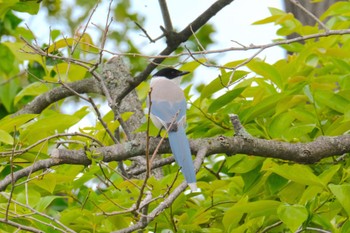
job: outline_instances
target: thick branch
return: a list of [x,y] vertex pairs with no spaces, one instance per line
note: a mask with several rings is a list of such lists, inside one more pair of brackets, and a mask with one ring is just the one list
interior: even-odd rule
[[[59,86],[37,97],[32,101],[28,104],[24,106],[25,107],[13,115],[30,114],[38,114],[40,113],[51,104],[56,102],[67,97],[75,95],[72,91],[63,86]],[[100,85],[92,78],[88,78],[90,79],[86,79],[76,82],[65,84],[70,88],[76,92],[80,94],[87,93],[101,93]]]
[[[231,156],[238,154],[245,154],[255,156],[268,157],[309,164],[317,162],[324,158],[342,154],[350,152],[350,135],[344,135],[335,137],[321,137],[312,142],[306,143],[292,143],[254,138],[236,137],[227,137],[221,136],[213,138],[207,138],[190,140],[191,150],[194,155],[203,148],[208,148],[206,155],[222,153]],[[72,164],[89,165],[91,162],[85,154],[84,150],[77,150],[57,149],[51,154],[52,158],[36,162],[32,165],[26,168],[13,173],[15,181],[33,172],[46,168],[62,164]],[[135,139],[135,140],[112,146],[97,148],[92,152],[96,157],[106,162],[115,161],[120,161],[128,159],[132,157],[145,154],[146,143],[146,139]],[[158,148],[158,153],[172,153],[169,145],[167,141]],[[160,138],[150,138],[150,154],[155,150],[159,142]],[[11,177],[10,175],[0,182],[0,191],[4,190],[11,182]]]

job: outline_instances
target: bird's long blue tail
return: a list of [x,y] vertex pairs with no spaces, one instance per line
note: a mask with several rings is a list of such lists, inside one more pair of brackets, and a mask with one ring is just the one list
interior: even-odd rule
[[181,168],[181,170],[184,175],[186,180],[190,187],[192,191],[196,191],[196,180],[194,167],[191,155],[190,147],[189,142],[186,136],[185,129],[181,126],[179,126],[177,130],[178,131],[172,131],[168,133],[169,140],[171,148],[172,151],[176,161]]

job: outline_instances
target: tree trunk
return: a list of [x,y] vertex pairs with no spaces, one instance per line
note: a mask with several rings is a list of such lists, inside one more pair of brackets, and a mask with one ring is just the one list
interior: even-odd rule
[[[302,1],[299,1],[302,6],[319,18],[329,7],[330,6],[340,0],[326,0],[319,2],[314,2],[314,3],[310,0],[306,0]],[[292,12],[296,19],[297,19],[304,25],[313,25],[316,23],[315,20],[308,15],[303,12],[299,7],[292,3],[292,1],[288,0],[284,0],[285,7],[285,11],[288,12]]]

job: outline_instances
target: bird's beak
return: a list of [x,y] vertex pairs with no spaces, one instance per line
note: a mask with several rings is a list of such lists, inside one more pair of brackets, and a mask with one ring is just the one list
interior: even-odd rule
[[181,76],[183,76],[190,73],[189,71],[181,71]]

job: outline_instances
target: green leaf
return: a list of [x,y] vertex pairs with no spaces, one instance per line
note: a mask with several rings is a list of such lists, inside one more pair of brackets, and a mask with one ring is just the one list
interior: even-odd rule
[[34,208],[38,211],[41,212],[45,211],[48,206],[56,199],[61,198],[65,198],[61,196],[45,196],[41,198],[40,199],[38,203],[37,202]]
[[265,116],[265,114],[269,113],[272,111],[274,111],[275,107],[279,100],[281,96],[281,94],[274,94],[265,98],[260,102],[256,105],[248,109],[244,112],[242,112],[241,118],[242,122],[248,122],[259,116]]
[[348,217],[350,217],[350,184],[334,185],[336,184],[329,184],[328,186],[331,191],[335,196],[344,209],[347,213]]
[[278,88],[283,89],[283,83],[281,74],[279,72],[274,66],[267,63],[259,59],[254,59],[248,63],[247,66],[248,68],[257,74],[260,75],[265,78],[272,81]]
[[[52,194],[54,192],[57,182],[57,176],[58,178],[58,179],[62,177],[61,176],[57,174],[54,174],[50,173],[45,175],[45,183],[44,181],[35,179],[31,182],[36,185],[42,189]],[[68,175],[67,173],[66,175]],[[63,180],[59,180],[61,181]]]
[[17,60],[21,62],[26,61],[35,61],[42,65],[44,68],[47,65],[43,64],[43,60],[41,56],[37,54],[33,54],[33,51],[29,48],[23,43],[17,42],[5,42],[4,44],[9,48],[14,55]]
[[315,91],[315,100],[318,104],[319,103],[323,104],[332,109],[340,113],[344,113],[349,107],[350,102],[346,99],[341,96],[330,91],[325,91],[317,90],[319,91]]
[[0,120],[0,129],[1,129],[7,132],[13,132],[16,126],[17,129],[21,127],[20,126],[36,117],[38,115],[36,114],[21,114],[23,115],[13,116],[9,115]]
[[339,2],[337,2],[329,7],[329,9],[323,13],[320,17],[320,20],[324,21],[327,17],[335,15],[340,15],[345,14],[349,12],[350,12],[350,4],[349,2],[341,1]]
[[50,88],[45,84],[41,82],[35,82],[30,84],[20,91],[16,96],[14,100],[14,104],[16,105],[24,96],[37,96],[48,91]]
[[287,20],[292,19],[294,18],[292,14],[291,13],[287,13],[282,10],[281,10],[277,8],[269,7],[269,10],[272,16],[266,18],[261,20],[259,20],[253,23],[253,25],[265,24],[270,23],[280,24]]
[[339,164],[335,165],[333,165],[328,168],[322,172],[319,176],[319,177],[322,181],[324,184],[328,184],[332,179],[337,172],[338,172],[341,167],[341,165]]
[[39,10],[40,2],[38,1],[22,1],[22,0],[18,2],[12,7],[13,10],[21,12],[25,12],[33,15],[37,14]]
[[85,76],[87,71],[86,68],[83,67],[78,65],[72,64],[62,63],[58,63],[54,68],[54,69],[59,77],[63,80],[67,80],[72,82],[82,80]]
[[283,112],[291,110],[294,106],[306,104],[304,103],[307,101],[307,97],[303,95],[289,95],[281,99],[278,103],[276,107],[276,114],[279,114]]
[[14,79],[12,79],[2,85],[0,85],[0,101],[4,106],[7,112],[11,113],[15,110],[14,109],[13,101],[17,92],[20,88],[18,80]]
[[213,113],[215,112],[226,105],[227,104],[231,102],[244,91],[246,87],[239,87],[241,88],[234,89],[228,92],[214,100],[209,107],[208,110],[209,113]]
[[13,137],[7,132],[1,129],[0,130],[0,142],[4,142],[3,143],[12,145],[14,141]]
[[58,50],[59,49],[67,47],[71,47],[75,42],[74,38],[65,38],[61,39],[55,42],[49,46],[47,50],[49,54],[50,53],[51,53]]
[[224,73],[220,76],[212,81],[212,82],[205,86],[201,92],[201,99],[203,99],[209,97],[213,94],[220,90],[225,88],[229,85],[243,77],[247,75],[249,73],[245,71],[236,70],[238,71],[234,71],[233,75],[232,77],[232,72]]
[[277,212],[277,208],[281,203],[277,201],[269,200],[260,200],[258,201],[245,203],[243,202],[239,202],[226,211],[223,218],[223,223],[226,229],[227,229],[233,224],[238,224],[236,220],[240,220],[241,216],[245,213],[250,214],[252,218],[253,217],[267,216],[275,215]]
[[346,233],[350,232],[350,222],[348,219],[343,225],[341,228],[341,233]]
[[70,115],[54,113],[53,114],[48,116],[44,118],[39,119],[35,122],[26,127],[23,127],[21,135],[21,140],[25,141],[26,140],[30,143],[36,142],[38,140],[46,137],[55,133],[56,132],[62,132],[72,126],[79,122],[81,118],[74,115]]
[[11,51],[8,47],[1,43],[0,44],[0,73],[2,72],[6,74],[10,74],[13,69],[15,58],[14,54]]
[[281,165],[272,166],[271,171],[287,179],[295,182],[298,183],[306,185],[314,185],[324,187],[323,183],[317,176],[313,174],[311,169],[307,166],[306,165],[294,164],[292,165],[285,164]]
[[308,212],[304,206],[295,205],[293,206],[283,204],[278,207],[277,213],[279,217],[288,227],[292,232],[296,232],[298,228],[302,225],[302,223],[306,221],[308,217]]
[[259,157],[253,157],[240,154],[237,154],[237,155],[227,158],[227,163],[229,170],[229,172],[236,173],[246,173],[253,170],[257,167],[262,163],[264,159]]
[[266,184],[271,194],[274,194],[281,190],[288,182],[288,180],[280,176],[275,173],[271,173],[267,179],[266,182]]
[[295,119],[291,114],[287,113],[283,113],[273,117],[273,118],[269,126],[269,134],[270,134],[272,138],[282,138],[282,137],[285,131],[291,127],[291,124]]
[[1,19],[3,15],[8,12],[9,9],[19,1],[20,0],[0,0],[0,17]]

